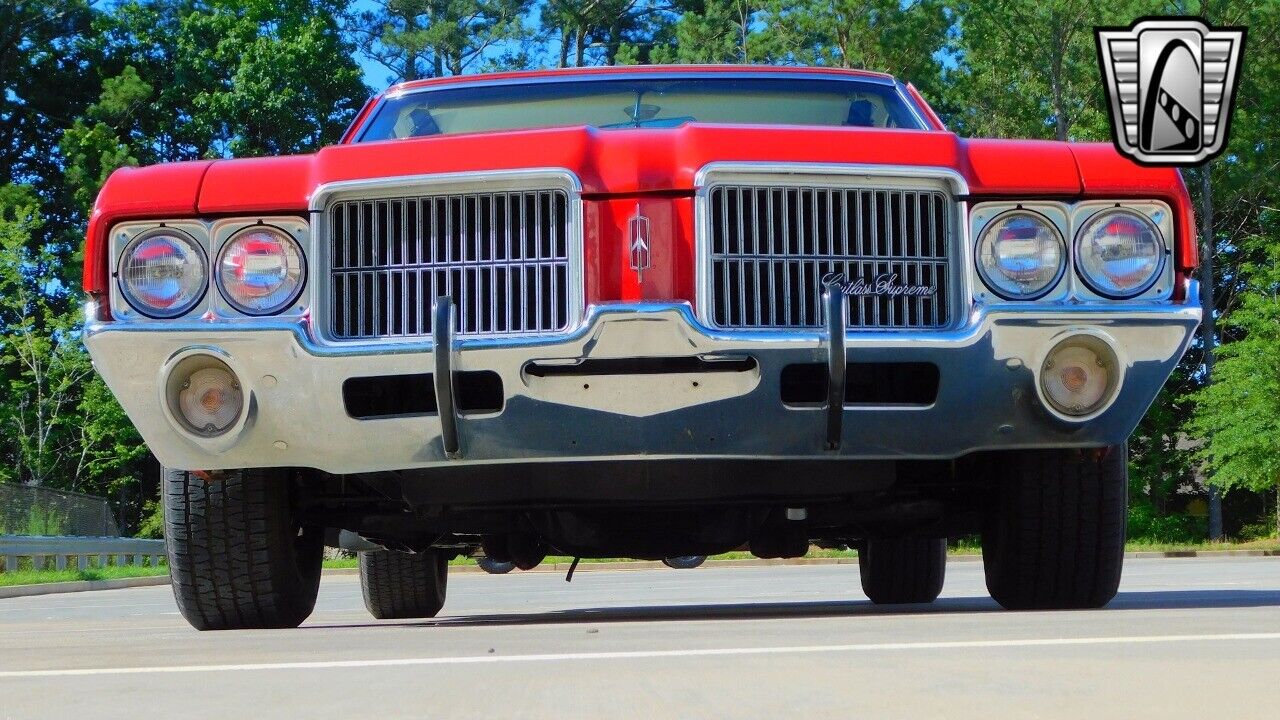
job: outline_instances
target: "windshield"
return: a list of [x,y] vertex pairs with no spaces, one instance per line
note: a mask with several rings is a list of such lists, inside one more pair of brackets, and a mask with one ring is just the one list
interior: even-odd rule
[[689,123],[804,125],[923,129],[923,124],[904,102],[895,85],[854,79],[739,78],[667,78],[583,79],[486,84],[419,90],[383,99],[357,142],[437,135],[584,125],[605,129],[677,127]]

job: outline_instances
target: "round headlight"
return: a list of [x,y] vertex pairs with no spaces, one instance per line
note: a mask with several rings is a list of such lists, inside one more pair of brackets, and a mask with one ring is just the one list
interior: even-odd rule
[[1125,210],[1111,210],[1098,213],[1086,222],[1076,239],[1076,260],[1079,273],[1090,288],[1101,295],[1113,298],[1126,298],[1138,295],[1150,288],[1157,280],[1164,261],[1165,247],[1159,231],[1151,221],[1139,214]]
[[301,248],[291,237],[282,231],[270,226],[254,226],[238,233],[225,244],[219,256],[217,281],[224,297],[236,309],[248,315],[268,315],[280,312],[290,305],[299,295],[305,279],[305,271]]
[[984,283],[1000,296],[1007,299],[1028,300],[1043,296],[1059,281],[1065,269],[1065,243],[1055,227],[1043,216],[1027,210],[1012,210],[997,217],[984,229],[977,247],[977,266]]
[[140,235],[129,243],[122,253],[118,274],[119,283],[123,297],[138,312],[152,318],[172,318],[180,316],[191,310],[203,297],[207,283],[207,270],[204,251],[194,239],[182,232],[167,228],[161,228]]

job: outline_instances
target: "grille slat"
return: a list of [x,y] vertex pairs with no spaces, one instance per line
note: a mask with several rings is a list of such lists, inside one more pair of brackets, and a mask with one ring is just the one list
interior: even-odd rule
[[820,327],[823,322],[820,295],[840,275],[848,293],[850,329],[922,329],[946,327],[951,321],[951,197],[940,191],[928,190],[716,184],[708,192],[710,321],[721,327],[775,329]]
[[450,295],[458,309],[458,334],[476,336],[560,332],[570,323],[569,196],[563,190],[531,190],[506,192],[424,195],[372,200],[337,200],[327,209],[329,259],[330,331],[336,340],[426,337],[432,334],[430,305],[439,294]]

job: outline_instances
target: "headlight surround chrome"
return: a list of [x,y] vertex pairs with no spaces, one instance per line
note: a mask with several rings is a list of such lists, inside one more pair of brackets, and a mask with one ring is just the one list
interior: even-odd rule
[[1066,268],[1066,243],[1056,226],[1047,217],[1031,210],[1019,208],[1003,212],[990,221],[983,230],[977,244],[976,261],[978,272],[984,283],[1000,297],[1010,300],[1033,300],[1044,296],[1061,280]]
[[306,264],[301,245],[288,233],[271,225],[259,224],[238,231],[228,239],[219,252],[216,274],[216,282],[223,297],[232,308],[244,314],[257,316],[278,314],[290,306],[301,294],[306,278]]
[[1126,299],[1140,295],[1148,290],[1160,278],[1167,250],[1164,238],[1157,226],[1142,214],[1122,208],[1099,211],[1084,222],[1075,239],[1075,264],[1077,273],[1087,286],[1099,295],[1113,299]]
[[183,231],[163,226],[140,234],[129,242],[121,252],[117,274],[121,295],[132,308],[147,317],[162,319],[179,317],[191,311],[204,297],[208,284],[208,263],[203,247],[192,237]]

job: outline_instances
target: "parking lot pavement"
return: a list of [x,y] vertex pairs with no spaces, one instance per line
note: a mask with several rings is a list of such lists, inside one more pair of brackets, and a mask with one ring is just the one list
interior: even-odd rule
[[930,606],[874,607],[860,594],[856,565],[579,572],[571,583],[549,573],[455,576],[443,616],[431,621],[376,622],[364,612],[356,577],[326,577],[315,614],[300,630],[197,633],[180,620],[167,586],[0,600],[0,718],[452,718],[719,718],[1018,717],[1088,718],[1273,717],[1280,700],[1280,558],[1128,560],[1120,596],[1101,612],[1003,612],[986,596],[980,563],[951,563],[942,599]]

